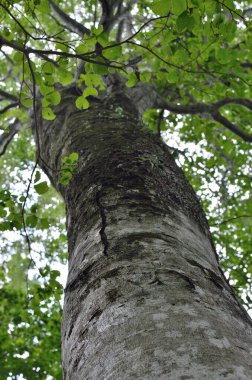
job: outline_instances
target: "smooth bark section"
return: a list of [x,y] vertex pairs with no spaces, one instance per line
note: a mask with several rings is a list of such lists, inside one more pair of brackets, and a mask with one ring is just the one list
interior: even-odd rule
[[[62,104],[56,108],[57,117],[53,123],[44,122],[39,132],[42,159],[41,165],[49,175],[55,187],[61,192],[66,204],[69,247],[69,274],[66,289],[62,333],[63,371],[65,380],[102,379],[252,379],[252,338],[251,321],[234,297],[219,268],[206,220],[197,198],[181,171],[174,162],[166,146],[156,137],[143,129],[138,118],[138,106],[135,100],[120,94],[112,95],[104,100],[90,99],[90,110],[78,111],[74,105],[75,92],[70,89],[63,94]],[[59,173],[61,158],[73,152],[78,152],[80,157],[78,169],[68,187],[59,185]]]

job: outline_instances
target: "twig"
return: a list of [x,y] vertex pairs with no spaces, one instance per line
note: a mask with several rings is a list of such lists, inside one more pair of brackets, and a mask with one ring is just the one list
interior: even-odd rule
[[223,224],[229,223],[230,221],[234,221],[241,218],[252,218],[252,215],[241,215],[239,216],[230,218],[230,219],[225,220],[221,222],[215,223],[210,225],[211,227],[214,226],[219,226]]

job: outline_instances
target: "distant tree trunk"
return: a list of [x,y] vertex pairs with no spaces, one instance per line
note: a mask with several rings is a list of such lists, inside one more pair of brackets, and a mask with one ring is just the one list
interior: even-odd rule
[[[196,196],[182,172],[175,163],[166,146],[158,137],[142,128],[138,115],[138,99],[129,97],[120,92],[101,99],[90,99],[90,109],[78,112],[74,104],[75,94],[73,89],[64,90],[62,103],[56,108],[57,118],[52,122],[41,122],[39,133],[42,159],[41,165],[64,198],[67,212],[67,229],[69,245],[69,272],[65,295],[64,313],[62,327],[63,372],[65,380],[130,379],[233,379],[252,379],[252,337],[251,320],[235,298],[220,269],[206,219]],[[78,169],[69,185],[65,187],[59,184],[59,171],[61,158],[72,152],[79,152]]]

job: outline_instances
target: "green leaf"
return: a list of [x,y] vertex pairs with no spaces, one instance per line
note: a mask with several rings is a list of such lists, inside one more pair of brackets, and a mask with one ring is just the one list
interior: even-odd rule
[[48,218],[43,218],[39,219],[39,223],[38,221],[39,226],[42,230],[47,229],[51,226],[50,225]]
[[31,213],[32,213],[36,214],[38,211],[38,207],[39,209],[38,204],[37,205],[36,203],[32,205],[30,209]]
[[69,170],[68,172],[66,171],[64,172],[62,172],[60,178],[60,183],[63,185],[68,185],[72,177],[72,174]]
[[103,56],[108,59],[111,60],[116,60],[121,57],[122,53],[122,49],[121,45],[119,45],[109,48],[107,48],[103,50]]
[[169,83],[176,83],[178,81],[179,77],[178,73],[174,70],[170,71],[165,75],[166,81],[167,79]]
[[[105,65],[97,64],[93,64],[93,69],[94,73],[101,75],[107,75],[108,73],[108,67]],[[104,63],[104,59],[99,59],[96,61],[100,61]]]
[[44,97],[43,99],[42,97],[41,103],[43,108],[45,108],[49,106],[50,105],[50,101],[48,100],[46,100],[48,99]]
[[49,188],[47,183],[48,182],[44,181],[36,185],[34,185],[34,187],[36,192],[41,195],[42,194],[46,193],[47,192]]
[[145,71],[146,72],[141,72],[140,74],[140,78],[141,82],[146,83],[148,83],[151,79],[151,72]]
[[187,29],[188,30],[192,30],[195,24],[195,21],[193,17],[188,14],[188,12],[183,12],[177,19],[176,23],[178,32],[182,32],[182,31]]
[[21,95],[20,98],[21,104],[26,107],[30,107],[33,103],[33,100],[31,91],[28,86],[24,85],[22,89]]
[[90,49],[87,45],[82,42],[76,47],[76,49],[75,50],[78,55],[81,55],[86,53],[90,51]]
[[33,102],[33,99],[29,97],[28,98],[26,94],[21,93],[21,97],[20,100],[22,105],[26,107],[28,107],[32,106]]
[[93,73],[93,63],[89,62],[86,62],[85,65],[85,71],[87,74],[88,76],[88,73]]
[[61,84],[66,85],[70,84],[73,80],[73,76],[72,73],[64,69],[60,68],[58,71],[58,80]]
[[33,214],[29,215],[28,215],[26,219],[26,225],[33,228],[37,225],[38,218]]
[[235,53],[227,49],[221,47],[216,49],[216,58],[220,63],[225,64],[229,63],[231,62],[233,57]]
[[97,37],[95,36],[89,37],[91,36],[86,36],[84,40],[85,44],[88,46],[89,50],[89,51],[93,51],[95,47],[95,45],[97,41]]
[[2,218],[6,216],[7,214],[6,209],[5,211],[4,207],[0,206],[0,217]]
[[44,96],[45,96],[50,93],[54,91],[54,87],[53,86],[49,86],[42,84],[40,86],[40,93]]
[[163,34],[164,38],[164,40],[166,44],[176,39],[177,37],[174,33],[174,29],[173,31],[169,30],[165,30]]
[[103,25],[100,24],[97,28],[95,26],[91,26],[91,33],[95,35],[96,36],[100,35],[103,31]]
[[171,2],[168,0],[157,0],[152,2],[154,3],[150,5],[151,8],[153,12],[157,15],[164,16],[168,14],[171,9]]
[[[179,15],[182,13],[186,10],[187,10],[187,0],[170,0],[171,3],[172,3],[172,12],[176,15],[178,16]],[[168,1],[169,1],[169,0],[166,0]]]
[[105,47],[109,45],[109,38],[107,33],[106,32],[102,32],[97,38],[97,42],[103,47]]
[[75,103],[77,108],[81,110],[82,109],[88,109],[89,107],[89,103],[87,99],[83,96],[79,96],[76,100]]
[[127,80],[126,85],[127,87],[131,87],[135,86],[136,82],[137,84],[138,79],[135,73],[133,72],[129,74],[128,77],[128,82]]
[[2,222],[0,222],[0,231],[5,231],[14,229],[11,227],[11,226],[10,222],[6,221]]
[[71,153],[68,157],[71,163],[76,163],[78,161],[79,155],[77,152],[72,152],[74,153]]
[[35,174],[34,183],[38,182],[40,180],[41,176],[41,175],[40,171],[36,171]]
[[43,119],[48,120],[54,120],[56,117],[56,115],[55,115],[50,107],[46,107],[42,108],[42,115]]
[[55,45],[56,49],[57,49],[63,52],[68,52],[69,50],[67,45],[59,42],[58,41]]
[[178,16],[186,10],[187,10],[187,1],[185,0],[156,0],[150,6],[154,13],[161,16],[165,16],[171,11],[174,15]]
[[23,53],[19,52],[15,52],[13,59],[15,62],[16,63],[18,64],[22,64],[24,57]]
[[101,84],[102,82],[103,84],[101,77],[99,75],[91,73],[87,73],[89,74],[81,74],[80,76],[81,78],[88,87],[100,86]]
[[48,103],[53,105],[57,105],[59,104],[61,99],[61,95],[60,95],[59,91],[54,91],[50,93],[49,92],[46,96],[46,99]]
[[97,96],[98,94],[98,92],[96,88],[94,87],[88,87],[83,91],[83,95],[85,98],[89,96]]
[[49,75],[47,74],[52,75],[54,72],[54,65],[50,62],[46,62],[42,67],[42,71],[43,73]]
[[60,183],[63,185],[68,185],[73,175],[77,168],[77,162],[79,158],[79,156],[77,152],[74,152],[67,156],[62,159],[63,166],[60,170]]

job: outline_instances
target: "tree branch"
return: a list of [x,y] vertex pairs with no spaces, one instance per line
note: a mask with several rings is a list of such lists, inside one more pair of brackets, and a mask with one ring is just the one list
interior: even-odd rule
[[19,102],[15,102],[17,103],[12,103],[6,106],[2,109],[0,110],[0,114],[4,114],[6,111],[19,105]]
[[[62,42],[59,40],[53,40],[54,37],[52,36],[47,36],[45,31],[44,34],[46,34],[41,37],[36,37],[31,34],[20,22],[9,10],[9,9],[2,4],[0,4],[0,5],[9,15],[15,22],[19,27],[21,29],[25,36],[29,36],[31,39],[36,40],[44,40],[54,42]],[[34,28],[36,29],[35,26]]]
[[[64,57],[74,58],[78,58],[84,61],[104,66],[120,69],[122,70],[124,65],[119,66],[118,64],[111,64],[110,61],[106,60],[105,62],[96,60],[88,57],[91,53],[89,52],[85,54],[75,54],[66,52],[62,52],[57,50],[43,50],[35,49],[28,47],[25,48],[19,45],[16,42],[10,41],[5,38],[0,34],[0,45],[3,45],[8,46],[17,51],[21,52],[26,56],[32,53],[44,59],[45,59],[45,55],[54,55]],[[93,51],[92,54],[97,52]],[[113,46],[115,45],[110,45]]]
[[99,0],[100,4],[101,2],[102,10],[102,15],[100,20],[100,24],[103,25],[104,31],[107,32],[111,31],[111,29],[113,26],[111,28],[111,20],[113,16],[113,12],[114,4],[110,4],[112,3],[108,0]]
[[157,134],[160,138],[161,136],[161,123],[163,119],[164,113],[164,109],[162,109],[159,114],[158,116],[157,123]]
[[0,137],[0,156],[3,156],[8,146],[13,139],[15,135],[18,131],[22,129],[22,126],[18,119],[14,119],[16,120],[9,126],[9,128],[8,132],[4,132]]
[[247,133],[243,131],[237,126],[231,122],[226,118],[221,115],[219,111],[215,111],[211,114],[213,118],[213,119],[221,124],[234,133],[245,141],[248,142],[252,143],[252,134]]
[[54,0],[49,0],[50,6],[52,10],[59,19],[63,22],[65,26],[73,32],[79,35],[79,36],[83,37],[84,34],[89,35],[90,35],[90,30],[83,25],[78,22],[70,17],[61,9],[52,1]]
[[244,98],[226,98],[222,100],[215,103],[218,109],[219,108],[228,104],[234,104],[241,105],[251,110],[252,110],[252,101],[248,99]]
[[18,101],[18,97],[5,91],[1,89],[0,90],[0,96],[1,96],[6,100],[11,100],[15,102],[16,102]]
[[244,68],[248,68],[252,69],[252,63],[250,62],[245,62],[240,65]]
[[241,138],[247,142],[252,143],[252,135],[242,130],[237,126],[219,113],[219,108],[225,105],[230,104],[236,104],[244,106],[252,110],[252,102],[248,99],[243,99],[239,98],[235,99],[231,99],[227,98],[222,100],[215,103],[211,103],[207,104],[201,103],[189,104],[185,105],[175,104],[157,96],[155,100],[155,107],[168,110],[168,111],[180,114],[206,114],[210,115],[213,119],[221,124]]
[[239,216],[230,218],[230,219],[225,220],[221,222],[216,223],[209,225],[212,227],[217,226],[221,226],[219,225],[225,224],[238,219],[243,218],[252,218],[252,215],[241,215]]
[[[132,6],[139,0],[130,0],[126,6],[123,6],[123,1],[119,0],[112,2],[108,0],[100,0],[100,2],[102,6],[102,15],[100,23],[104,26],[104,31],[105,31],[109,33],[118,22],[118,28],[122,29],[125,19],[130,12],[132,8]],[[119,32],[119,36],[121,32],[120,30],[117,34],[117,36]],[[117,10],[115,12],[115,10],[117,6]],[[116,39],[116,41],[121,41],[117,39]]]

